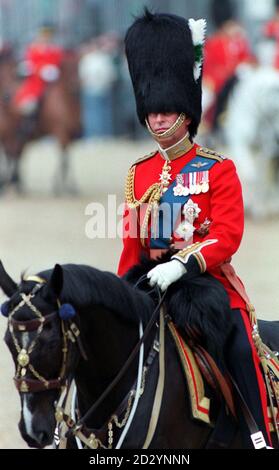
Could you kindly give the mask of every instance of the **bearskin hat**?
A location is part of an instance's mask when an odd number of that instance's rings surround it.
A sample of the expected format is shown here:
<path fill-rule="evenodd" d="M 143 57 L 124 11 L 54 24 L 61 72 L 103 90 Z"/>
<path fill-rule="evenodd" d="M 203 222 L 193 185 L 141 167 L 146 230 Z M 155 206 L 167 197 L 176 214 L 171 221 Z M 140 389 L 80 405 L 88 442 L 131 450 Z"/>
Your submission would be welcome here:
<path fill-rule="evenodd" d="M 145 119 L 149 113 L 170 112 L 184 113 L 193 120 L 188 128 L 191 138 L 196 134 L 201 117 L 201 82 L 202 48 L 205 32 L 205 20 L 187 20 L 176 15 L 160 13 L 153 14 L 146 9 L 142 17 L 137 18 L 127 31 L 125 39 L 126 54 L 134 90 L 139 121 L 145 126 Z"/>

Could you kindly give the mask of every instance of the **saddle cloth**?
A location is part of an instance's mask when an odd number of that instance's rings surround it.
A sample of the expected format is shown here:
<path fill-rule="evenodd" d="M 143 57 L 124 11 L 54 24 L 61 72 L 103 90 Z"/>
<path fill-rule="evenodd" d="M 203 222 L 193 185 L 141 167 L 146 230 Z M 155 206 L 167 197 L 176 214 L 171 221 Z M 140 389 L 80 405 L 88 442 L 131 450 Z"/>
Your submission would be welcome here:
<path fill-rule="evenodd" d="M 191 350 L 184 340 L 179 334 L 176 328 L 172 322 L 168 322 L 168 326 L 172 336 L 176 345 L 177 351 L 180 358 L 186 381 L 188 388 L 190 400 L 192 417 L 211 425 L 209 412 L 210 410 L 210 399 L 205 396 L 205 390 L 204 381 L 194 356 Z"/>
<path fill-rule="evenodd" d="M 173 323 L 169 321 L 168 326 L 176 346 L 184 373 L 189 393 L 191 414 L 193 418 L 214 426 L 214 424 L 210 417 L 210 398 L 206 396 L 204 380 L 194 355 L 192 351 L 181 336 Z M 272 388 L 274 392 L 272 397 L 273 403 L 273 409 L 268 405 L 268 415 L 270 432 L 275 432 L 274 421 L 274 413 L 276 416 L 277 423 L 279 418 L 278 411 L 279 387 L 279 361 L 275 356 L 270 354 L 271 352 L 266 346 L 266 359 L 270 377 L 272 382 Z"/>

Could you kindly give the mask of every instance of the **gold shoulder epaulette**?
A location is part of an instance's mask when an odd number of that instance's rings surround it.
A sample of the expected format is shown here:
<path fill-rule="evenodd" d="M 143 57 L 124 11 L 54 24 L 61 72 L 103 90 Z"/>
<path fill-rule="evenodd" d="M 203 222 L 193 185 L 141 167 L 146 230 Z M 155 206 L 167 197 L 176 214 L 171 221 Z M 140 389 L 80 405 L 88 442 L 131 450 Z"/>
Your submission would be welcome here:
<path fill-rule="evenodd" d="M 157 152 L 157 151 L 158 150 L 154 151 L 136 160 L 133 165 L 135 165 L 144 161 L 154 156 Z"/>
<path fill-rule="evenodd" d="M 200 156 L 207 158 L 216 160 L 222 163 L 227 157 L 216 152 L 210 149 L 203 147 L 201 147 L 197 149 L 197 155 Z"/>

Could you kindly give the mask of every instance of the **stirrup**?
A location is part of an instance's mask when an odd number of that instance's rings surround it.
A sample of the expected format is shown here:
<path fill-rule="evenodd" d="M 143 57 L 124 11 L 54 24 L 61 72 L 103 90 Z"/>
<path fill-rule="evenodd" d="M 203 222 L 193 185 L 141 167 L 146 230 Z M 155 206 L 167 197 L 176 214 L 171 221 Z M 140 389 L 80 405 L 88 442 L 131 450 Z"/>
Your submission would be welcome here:
<path fill-rule="evenodd" d="M 268 448 L 266 443 L 262 432 L 260 431 L 255 433 L 254 433 L 250 435 L 251 439 L 253 443 L 254 448 L 257 449 L 261 449 Z"/>

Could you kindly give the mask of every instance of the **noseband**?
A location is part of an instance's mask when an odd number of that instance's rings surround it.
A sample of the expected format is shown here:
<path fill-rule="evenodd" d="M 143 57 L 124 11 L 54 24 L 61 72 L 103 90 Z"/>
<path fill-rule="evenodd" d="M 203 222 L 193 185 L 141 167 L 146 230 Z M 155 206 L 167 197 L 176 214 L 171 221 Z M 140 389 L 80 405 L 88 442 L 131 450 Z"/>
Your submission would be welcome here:
<path fill-rule="evenodd" d="M 16 373 L 14 379 L 15 385 L 19 392 L 24 393 L 31 393 L 55 389 L 60 389 L 65 385 L 66 379 L 66 370 L 68 347 L 68 338 L 74 343 L 80 332 L 74 323 L 66 326 L 65 321 L 59 318 L 61 322 L 62 336 L 63 345 L 62 348 L 62 362 L 59 375 L 56 379 L 47 379 L 36 370 L 31 363 L 30 357 L 34 349 L 39 337 L 43 330 L 44 326 L 54 320 L 58 315 L 57 310 L 44 316 L 31 301 L 46 282 L 45 280 L 36 276 L 30 276 L 25 281 L 34 281 L 37 283 L 29 294 L 20 293 L 22 299 L 11 312 L 9 315 L 8 326 L 17 353 L 17 360 Z M 26 304 L 34 314 L 36 318 L 30 320 L 18 321 L 13 318 L 16 312 Z M 36 332 L 36 335 L 29 345 L 22 345 L 15 336 L 15 331 L 22 333 Z M 27 371 L 31 372 L 34 378 L 30 378 L 26 377 Z M 58 307 L 61 305 L 58 299 Z"/>

